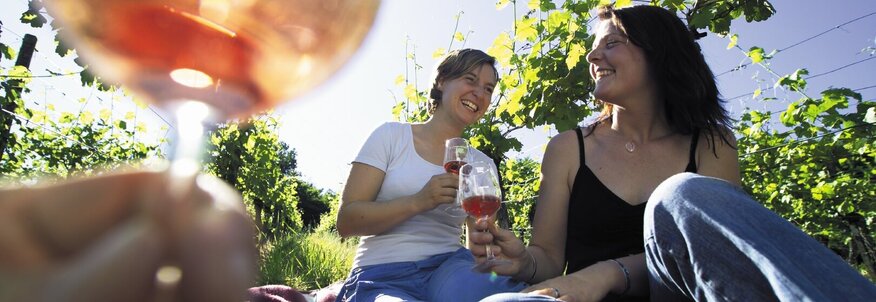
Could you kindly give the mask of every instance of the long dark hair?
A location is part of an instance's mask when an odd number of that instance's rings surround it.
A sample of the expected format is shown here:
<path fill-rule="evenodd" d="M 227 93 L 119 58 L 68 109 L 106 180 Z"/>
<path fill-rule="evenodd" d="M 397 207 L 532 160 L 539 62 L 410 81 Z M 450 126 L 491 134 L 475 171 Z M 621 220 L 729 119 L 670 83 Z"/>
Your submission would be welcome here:
<path fill-rule="evenodd" d="M 659 97 L 664 106 L 664 113 L 671 129 L 680 134 L 689 135 L 704 132 L 710 142 L 714 153 L 715 149 L 714 139 L 716 135 L 729 145 L 727 134 L 730 128 L 730 119 L 722 104 L 713 73 L 707 64 L 693 34 L 675 14 L 661 7 L 645 5 L 617 9 L 607 6 L 600 7 L 598 12 L 599 20 L 612 22 L 618 29 L 628 37 L 630 42 L 639 47 L 644 51 L 648 71 L 658 90 Z M 603 109 L 596 123 L 607 120 L 612 115 L 613 105 L 603 102 Z"/>
<path fill-rule="evenodd" d="M 443 95 L 442 91 L 438 89 L 438 85 L 443 81 L 459 78 L 468 72 L 485 64 L 489 65 L 493 69 L 495 76 L 495 81 L 498 82 L 498 72 L 496 66 L 496 59 L 480 50 L 474 49 L 462 49 L 458 50 L 450 51 L 436 68 L 434 78 L 430 92 L 429 114 L 433 114 L 439 105 Z"/>

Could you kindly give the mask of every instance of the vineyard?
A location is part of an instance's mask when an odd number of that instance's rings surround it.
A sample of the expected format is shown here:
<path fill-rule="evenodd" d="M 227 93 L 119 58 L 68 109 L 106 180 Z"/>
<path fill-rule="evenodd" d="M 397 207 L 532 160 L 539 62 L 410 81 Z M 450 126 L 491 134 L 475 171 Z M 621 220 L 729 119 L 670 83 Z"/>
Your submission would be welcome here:
<path fill-rule="evenodd" d="M 744 188 L 758 200 L 827 246 L 876 283 L 876 103 L 872 96 L 876 84 L 852 87 L 836 82 L 815 91 L 807 85 L 817 78 L 822 82 L 852 66 L 874 63 L 876 44 L 862 44 L 859 59 L 823 69 L 809 69 L 807 62 L 797 62 L 796 71 L 782 75 L 772 66 L 792 50 L 820 40 L 828 33 L 876 17 L 876 7 L 866 8 L 849 20 L 835 20 L 838 26 L 800 35 L 796 42 L 775 50 L 745 44 L 745 37 L 734 33 L 734 27 L 741 21 L 752 27 L 778 13 L 767 0 L 650 0 L 643 3 L 665 7 L 678 13 L 695 33 L 721 36 L 726 42 L 726 53 L 745 58 L 730 70 L 713 70 L 719 79 L 744 71 L 757 70 L 757 90 L 724 92 L 727 105 L 738 106 L 734 120 Z M 92 175 L 127 166 L 140 166 L 164 156 L 173 126 L 154 108 L 134 99 L 123 87 L 103 82 L 72 54 L 76 52 L 56 36 L 58 29 L 38 0 L 21 0 L 29 4 L 12 19 L 0 19 L 0 97 L 0 181 L 6 184 L 25 184 Z M 498 0 L 497 9 L 520 11 L 486 50 L 499 60 L 501 78 L 486 118 L 465 132 L 472 145 L 492 157 L 501 171 L 505 199 L 514 200 L 500 216 L 502 223 L 528 238 L 530 216 L 538 193 L 540 158 L 510 157 L 524 147 L 514 135 L 522 131 L 545 128 L 560 132 L 579 126 L 598 111 L 590 93 L 593 86 L 584 57 L 591 46 L 592 11 L 604 0 L 530 1 Z M 260 232 L 258 240 L 262 254 L 262 283 L 284 283 L 303 288 L 321 288 L 346 276 L 356 242 L 343 242 L 333 230 L 338 194 L 306 182 L 297 168 L 294 142 L 281 142 L 278 132 L 281 125 L 275 115 L 268 111 L 245 122 L 233 121 L 219 125 L 211 132 L 206 170 L 238 188 Z M 415 122 L 427 120 L 428 90 L 416 74 L 426 73 L 414 52 L 403 58 L 410 67 L 397 81 L 402 92 L 394 105 L 386 107 L 398 120 Z M 437 56 L 464 45 L 468 34 L 448 28 L 449 48 L 432 51 Z M 9 23 L 27 23 L 33 32 L 14 32 L 7 29 Z M 617 0 L 616 6 L 644 4 Z"/>

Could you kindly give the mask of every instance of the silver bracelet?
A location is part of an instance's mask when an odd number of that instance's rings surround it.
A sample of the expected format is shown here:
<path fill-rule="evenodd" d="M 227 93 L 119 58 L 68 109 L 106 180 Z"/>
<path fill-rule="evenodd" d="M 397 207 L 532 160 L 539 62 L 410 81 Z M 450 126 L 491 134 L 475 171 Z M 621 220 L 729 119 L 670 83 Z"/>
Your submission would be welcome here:
<path fill-rule="evenodd" d="M 619 261 L 615 259 L 608 259 L 611 261 L 617 264 L 620 268 L 624 275 L 625 281 L 625 286 L 624 290 L 618 295 L 622 296 L 626 295 L 630 289 L 631 286 L 630 281 L 630 276 L 628 271 L 624 264 Z"/>

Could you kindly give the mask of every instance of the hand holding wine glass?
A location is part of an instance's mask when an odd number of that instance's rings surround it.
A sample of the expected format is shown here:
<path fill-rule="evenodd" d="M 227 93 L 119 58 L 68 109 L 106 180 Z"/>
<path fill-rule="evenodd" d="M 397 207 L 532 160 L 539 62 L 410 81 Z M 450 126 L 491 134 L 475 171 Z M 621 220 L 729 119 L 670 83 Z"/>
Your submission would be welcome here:
<path fill-rule="evenodd" d="M 460 168 L 460 177 L 459 194 L 461 198 L 461 206 L 468 215 L 480 221 L 488 220 L 491 216 L 495 215 L 501 205 L 501 188 L 498 180 L 498 176 L 492 165 L 486 162 L 475 162 L 464 165 Z M 490 244 L 486 244 L 486 261 L 475 266 L 475 270 L 484 271 L 493 266 L 507 263 L 507 260 L 498 259 L 493 253 Z"/>
<path fill-rule="evenodd" d="M 459 169 L 469 161 L 471 151 L 467 140 L 457 137 L 445 140 L 445 148 L 443 166 L 446 172 L 452 174 L 459 175 Z M 454 217 L 464 217 L 467 215 L 462 209 L 460 205 L 461 198 L 458 193 L 454 204 L 445 208 L 445 212 Z"/>
<path fill-rule="evenodd" d="M 171 162 L 167 184 L 171 198 L 185 202 L 193 202 L 187 196 L 196 191 L 203 153 L 203 143 L 207 127 L 230 118 L 245 118 L 249 115 L 295 98 L 323 82 L 343 65 L 360 46 L 374 19 L 380 0 L 249 0 L 245 1 L 215 0 L 52 0 L 45 3 L 51 14 L 63 24 L 63 38 L 75 46 L 78 54 L 88 62 L 95 72 L 114 84 L 122 84 L 131 89 L 138 97 L 157 105 L 175 117 L 176 136 L 172 141 Z M 156 274 L 156 279 L 161 279 L 161 272 L 174 271 L 182 275 L 167 286 L 179 284 L 195 284 L 233 278 L 226 274 L 209 274 L 208 270 L 186 268 L 180 255 L 170 254 Z M 202 251 L 200 257 L 209 259 L 224 254 L 221 250 Z M 192 237 L 213 235 L 207 227 L 193 233 Z M 111 274 L 110 277 L 125 280 L 126 274 Z M 230 261 L 239 265 L 248 263 Z M 196 214 L 187 212 L 181 216 Z"/>

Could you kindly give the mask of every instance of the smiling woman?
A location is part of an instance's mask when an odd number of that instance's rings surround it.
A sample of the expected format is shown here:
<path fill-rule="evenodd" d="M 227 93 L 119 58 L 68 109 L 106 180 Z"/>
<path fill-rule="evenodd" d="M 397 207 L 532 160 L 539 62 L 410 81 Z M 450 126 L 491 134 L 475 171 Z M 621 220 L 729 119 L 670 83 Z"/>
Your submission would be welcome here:
<path fill-rule="evenodd" d="M 471 246 L 497 244 L 513 263 L 493 268 L 497 273 L 536 283 L 525 291 L 540 295 L 509 294 L 490 297 L 487 301 L 597 301 L 605 299 L 675 301 L 873 300 L 876 288 L 830 250 L 762 206 L 740 189 L 739 165 L 727 112 L 722 108 L 714 78 L 694 36 L 676 15 L 664 8 L 645 5 L 613 10 L 610 6 L 599 10 L 600 23 L 595 29 L 596 45 L 587 57 L 596 86 L 593 93 L 604 107 L 602 114 L 593 124 L 558 134 L 549 143 L 542 166 L 542 179 L 528 248 L 512 232 L 478 224 L 476 229 L 488 229 L 490 234 L 474 232 L 470 236 Z M 472 248 L 480 260 L 487 257 L 481 248 Z"/>
<path fill-rule="evenodd" d="M 420 301 L 476 301 L 494 293 L 521 290 L 525 285 L 505 277 L 496 278 L 487 273 L 474 272 L 472 254 L 460 244 L 464 218 L 445 210 L 457 199 L 458 175 L 446 172 L 442 166 L 446 140 L 461 136 L 465 128 L 478 121 L 490 105 L 492 91 L 498 80 L 494 59 L 480 50 L 464 49 L 450 52 L 437 68 L 432 90 L 432 117 L 423 124 L 386 123 L 372 133 L 353 162 L 337 219 L 337 230 L 343 236 L 362 236 L 350 276 L 339 294 L 343 301 L 373 301 L 377 296 Z M 473 162 L 483 161 L 495 169 L 494 162 L 480 151 L 472 149 L 468 156 Z"/>

